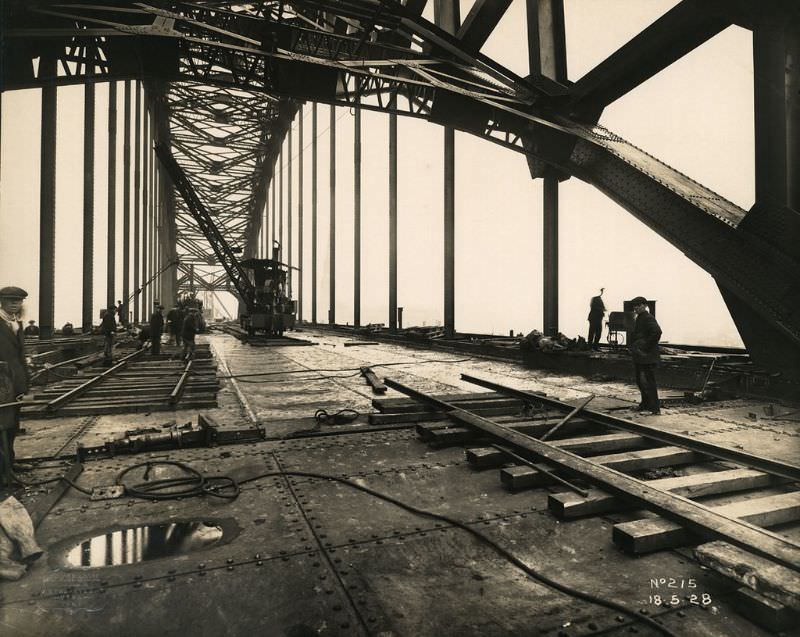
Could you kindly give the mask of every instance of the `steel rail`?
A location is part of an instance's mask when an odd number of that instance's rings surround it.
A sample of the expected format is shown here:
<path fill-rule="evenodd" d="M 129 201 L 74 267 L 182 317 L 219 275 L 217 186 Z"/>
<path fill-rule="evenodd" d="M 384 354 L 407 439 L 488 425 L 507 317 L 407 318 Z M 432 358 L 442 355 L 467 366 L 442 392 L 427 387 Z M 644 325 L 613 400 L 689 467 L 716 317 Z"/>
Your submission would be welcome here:
<path fill-rule="evenodd" d="M 193 361 L 191 360 L 187 362 L 187 363 L 183 371 L 171 393 L 169 402 L 172 404 L 176 404 L 180 400 L 186 385 L 187 380 L 193 365 Z"/>
<path fill-rule="evenodd" d="M 452 420 L 473 428 L 534 455 L 570 474 L 582 477 L 608 492 L 639 505 L 683 526 L 705 539 L 720 539 L 781 564 L 796 571 L 800 571 L 800 545 L 778 534 L 713 510 L 698 502 L 652 486 L 643 481 L 554 446 L 509 428 L 386 378 L 383 383 L 419 402 L 443 411 Z"/>
<path fill-rule="evenodd" d="M 88 380 L 80 385 L 50 401 L 44 407 L 45 411 L 54 411 L 64 406 L 104 379 L 107 378 L 125 367 L 129 361 L 138 356 L 145 351 L 145 347 L 121 358 L 118 363 L 102 373 Z"/>
<path fill-rule="evenodd" d="M 665 444 L 678 446 L 720 460 L 732 462 L 792 481 L 800 481 L 800 466 L 786 463 L 766 457 L 753 455 L 746 452 L 695 439 L 681 434 L 667 431 L 600 412 L 583 408 L 581 414 L 599 424 L 629 432 L 638 434 Z M 572 411 L 573 406 L 555 399 L 530 392 L 509 387 L 462 373 L 461 379 L 488 389 L 529 402 L 537 402 L 549 407 L 563 411 Z"/>

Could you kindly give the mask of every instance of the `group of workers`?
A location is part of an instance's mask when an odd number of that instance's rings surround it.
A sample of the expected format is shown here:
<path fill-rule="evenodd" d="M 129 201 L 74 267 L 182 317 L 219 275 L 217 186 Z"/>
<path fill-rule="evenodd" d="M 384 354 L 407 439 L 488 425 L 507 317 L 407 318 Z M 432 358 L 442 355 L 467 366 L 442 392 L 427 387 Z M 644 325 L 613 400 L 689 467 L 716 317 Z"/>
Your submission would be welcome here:
<path fill-rule="evenodd" d="M 201 321 L 199 309 L 191 308 L 185 311 L 176 306 L 172 308 L 165 318 L 163 312 L 165 307 L 156 301 L 148 324 L 141 326 L 138 335 L 141 347 L 149 340 L 151 354 L 156 355 L 160 354 L 165 325 L 170 337 L 169 344 L 183 345 L 183 359 L 189 361 L 195 356 L 195 336 L 201 329 Z M 114 316 L 115 312 L 113 306 L 108 308 L 101 322 L 101 332 L 105 338 L 104 358 L 108 362 L 112 361 L 113 341 L 117 326 Z"/>
<path fill-rule="evenodd" d="M 32 320 L 24 330 L 21 321 L 23 301 L 28 293 L 14 285 L 0 289 L 0 406 L 0 452 L 0 470 L 6 462 L 14 463 L 13 443 L 19 428 L 19 405 L 5 406 L 20 401 L 28 389 L 28 368 L 24 348 L 24 335 L 37 335 L 39 331 Z M 659 342 L 662 332 L 654 316 L 650 314 L 648 301 L 642 295 L 631 300 L 630 305 L 635 315 L 634 327 L 628 338 L 628 348 L 633 360 L 636 382 L 642 397 L 637 410 L 660 414 L 660 408 L 655 370 L 660 359 Z M 156 300 L 148 325 L 142 327 L 138 337 L 142 345 L 149 340 L 152 354 L 159 355 L 165 324 L 172 344 L 183 345 L 183 359 L 188 360 L 194 357 L 196 335 L 202 326 L 198 308 L 181 309 L 176 305 L 164 316 L 164 307 Z M 117 328 L 116 316 L 120 316 L 120 322 L 125 326 L 124 307 L 120 301 L 115 305 L 110 305 L 102 318 L 100 330 L 104 337 L 104 357 L 108 363 L 112 362 L 114 336 Z M 594 349 L 598 348 L 606 309 L 602 299 L 604 288 L 590 300 L 588 343 Z"/>
<path fill-rule="evenodd" d="M 25 352 L 24 336 L 35 336 L 40 332 L 34 321 L 29 321 L 27 327 L 22 328 L 23 304 L 27 291 L 15 286 L 8 286 L 0 289 L 0 485 L 8 466 L 14 467 L 14 441 L 19 431 L 21 401 L 29 388 L 29 367 Z M 194 308 L 184 311 L 175 306 L 167 315 L 166 326 L 170 336 L 170 342 L 179 345 L 183 344 L 183 358 L 188 361 L 195 356 L 195 336 L 200 331 L 202 322 L 199 309 Z M 107 309 L 101 321 L 100 331 L 104 336 L 104 355 L 107 362 L 112 363 L 114 337 L 117 327 L 116 316 L 121 316 L 119 309 L 123 305 L 119 302 Z M 162 305 L 155 302 L 149 325 L 143 326 L 141 331 L 151 343 L 151 352 L 158 355 L 165 324 Z M 25 469 L 17 466 L 16 471 Z"/>
<path fill-rule="evenodd" d="M 649 310 L 649 303 L 645 297 L 637 296 L 629 304 L 635 316 L 633 331 L 628 334 L 628 346 L 634 365 L 635 377 L 641 396 L 637 411 L 648 411 L 655 415 L 661 414 L 655 371 L 660 359 L 659 341 L 662 334 L 660 326 Z M 587 342 L 594 349 L 599 349 L 599 342 L 602 331 L 602 324 L 606 309 L 602 299 L 604 288 L 600 288 L 600 294 L 591 298 L 588 318 L 589 326 Z"/>

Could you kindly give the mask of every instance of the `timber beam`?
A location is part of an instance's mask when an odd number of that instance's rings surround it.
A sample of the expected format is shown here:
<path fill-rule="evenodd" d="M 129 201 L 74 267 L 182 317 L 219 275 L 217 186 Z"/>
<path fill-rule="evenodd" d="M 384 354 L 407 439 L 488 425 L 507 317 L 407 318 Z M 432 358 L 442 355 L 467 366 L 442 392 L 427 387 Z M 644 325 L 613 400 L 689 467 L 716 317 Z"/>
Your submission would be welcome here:
<path fill-rule="evenodd" d="M 721 539 L 795 570 L 800 570 L 800 545 L 778 534 L 742 521 L 677 494 L 650 486 L 645 482 L 562 449 L 515 431 L 387 378 L 383 381 L 387 386 L 411 397 L 417 401 L 444 412 L 450 420 L 483 433 L 491 438 L 511 445 L 515 448 L 571 475 L 580 477 L 613 494 L 655 512 L 676 523 L 689 529 L 701 538 Z"/>

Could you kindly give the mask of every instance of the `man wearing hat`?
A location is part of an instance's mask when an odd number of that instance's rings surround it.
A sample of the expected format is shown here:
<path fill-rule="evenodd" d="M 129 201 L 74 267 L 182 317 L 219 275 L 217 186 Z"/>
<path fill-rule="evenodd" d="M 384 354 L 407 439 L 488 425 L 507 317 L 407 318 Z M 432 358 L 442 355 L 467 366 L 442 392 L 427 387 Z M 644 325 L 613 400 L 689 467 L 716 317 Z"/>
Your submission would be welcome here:
<path fill-rule="evenodd" d="M 636 318 L 634 328 L 630 336 L 629 347 L 635 367 L 636 381 L 641 393 L 641 401 L 637 411 L 650 411 L 655 415 L 660 414 L 660 406 L 655 375 L 655 368 L 660 360 L 659 347 L 659 341 L 662 331 L 654 316 L 649 313 L 647 301 L 644 297 L 638 296 L 631 301 Z"/>
<path fill-rule="evenodd" d="M 107 309 L 101 321 L 100 330 L 104 337 L 104 362 L 107 364 L 112 364 L 114 336 L 117 325 L 114 317 L 117 308 L 112 304 Z"/>
<path fill-rule="evenodd" d="M 602 324 L 606 309 L 602 299 L 604 288 L 600 288 L 600 294 L 591 298 L 590 303 L 590 311 L 588 315 L 589 328 L 587 340 L 587 343 L 592 349 L 599 350 L 599 341 L 602 334 Z"/>
<path fill-rule="evenodd" d="M 27 296 L 26 291 L 14 286 L 0 288 L 0 403 L 6 403 L 21 399 L 28 389 L 28 371 L 24 348 L 24 337 L 21 316 L 23 301 Z M 14 440 L 19 430 L 19 406 L 7 408 L 0 408 L 0 429 L 5 429 L 5 435 L 0 435 L 0 456 L 0 466 L 4 467 L 5 462 L 14 463 Z"/>

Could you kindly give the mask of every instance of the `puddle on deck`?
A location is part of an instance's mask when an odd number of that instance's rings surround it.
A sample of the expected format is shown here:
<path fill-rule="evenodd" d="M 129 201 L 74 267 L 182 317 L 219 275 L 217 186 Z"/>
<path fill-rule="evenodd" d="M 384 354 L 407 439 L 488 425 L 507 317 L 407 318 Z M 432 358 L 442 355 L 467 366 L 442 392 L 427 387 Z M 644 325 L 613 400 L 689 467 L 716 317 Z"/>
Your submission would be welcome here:
<path fill-rule="evenodd" d="M 68 550 L 64 559 L 69 567 L 101 567 L 133 564 L 145 561 L 186 554 L 218 544 L 222 539 L 224 534 L 223 527 L 217 523 L 193 521 L 146 525 L 115 530 L 85 540 Z"/>

